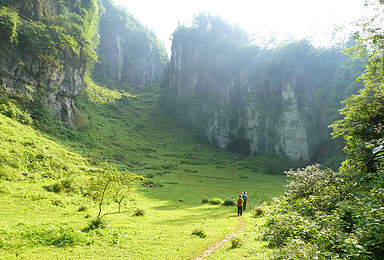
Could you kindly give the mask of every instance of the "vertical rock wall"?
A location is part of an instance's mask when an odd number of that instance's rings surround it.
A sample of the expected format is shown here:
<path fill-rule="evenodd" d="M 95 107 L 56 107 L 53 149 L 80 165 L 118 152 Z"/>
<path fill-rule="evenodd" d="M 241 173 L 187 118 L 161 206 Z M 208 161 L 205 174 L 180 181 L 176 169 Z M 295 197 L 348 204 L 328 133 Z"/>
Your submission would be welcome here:
<path fill-rule="evenodd" d="M 114 6 L 109 0 L 104 0 L 103 4 L 106 10 L 100 18 L 99 35 L 100 33 L 100 43 L 97 48 L 97 52 L 99 57 L 99 62 L 95 65 L 94 78 L 100 81 L 106 81 L 111 80 L 119 84 L 126 83 L 131 86 L 148 85 L 161 79 L 168 60 L 164 46 L 156 40 L 156 36 L 124 10 Z"/>
<path fill-rule="evenodd" d="M 182 40 L 175 37 L 172 48 L 171 65 L 167 77 L 167 84 L 163 86 L 162 98 L 171 113 L 187 126 L 197 132 L 213 144 L 221 148 L 236 152 L 241 152 L 247 154 L 256 154 L 262 152 L 284 155 L 295 161 L 308 162 L 314 152 L 315 147 L 329 138 L 329 130 L 325 119 L 321 117 L 321 109 L 315 101 L 315 93 L 323 86 L 329 84 L 332 73 L 324 74 L 324 78 L 314 81 L 314 75 L 321 73 L 322 67 L 313 63 L 307 64 L 305 55 L 293 60 L 281 60 L 279 64 L 270 61 L 271 53 L 260 54 L 260 58 L 255 57 L 254 64 L 243 63 L 233 55 L 221 51 L 209 52 L 209 47 L 203 47 L 196 44 L 197 40 Z"/>

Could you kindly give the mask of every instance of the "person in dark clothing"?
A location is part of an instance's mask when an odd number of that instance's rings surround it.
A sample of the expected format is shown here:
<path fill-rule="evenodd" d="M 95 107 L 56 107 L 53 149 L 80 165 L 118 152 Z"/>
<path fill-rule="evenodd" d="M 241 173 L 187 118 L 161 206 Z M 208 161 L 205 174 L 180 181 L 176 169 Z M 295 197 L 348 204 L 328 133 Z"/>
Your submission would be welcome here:
<path fill-rule="evenodd" d="M 242 195 L 242 198 L 244 202 L 243 203 L 243 211 L 246 211 L 247 197 L 247 192 L 244 191 Z"/>

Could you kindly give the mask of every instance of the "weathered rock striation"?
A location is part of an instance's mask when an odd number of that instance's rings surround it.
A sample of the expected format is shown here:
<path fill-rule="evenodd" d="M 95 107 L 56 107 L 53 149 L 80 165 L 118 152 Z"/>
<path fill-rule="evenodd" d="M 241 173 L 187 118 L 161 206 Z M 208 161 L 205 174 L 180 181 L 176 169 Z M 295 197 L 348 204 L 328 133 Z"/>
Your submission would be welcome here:
<path fill-rule="evenodd" d="M 12 97 L 17 96 L 34 96 L 38 94 L 47 109 L 51 111 L 54 118 L 61 120 L 67 125 L 71 125 L 76 114 L 76 110 L 73 98 L 80 94 L 84 86 L 84 79 L 88 68 L 93 61 L 86 55 L 92 55 L 92 43 L 84 38 L 96 36 L 96 30 L 92 30 L 98 19 L 98 8 L 96 2 L 90 0 L 81 2 L 77 5 L 67 1 L 59 1 L 45 0 L 39 1 L 30 0 L 26 1 L 10 1 L 9 6 L 2 14 L 6 20 L 8 15 L 15 14 L 12 26 L 3 23 L 1 29 L 4 36 L 11 30 L 17 40 L 11 41 L 10 37 L 0 37 L 1 50 L 0 55 L 0 76 L 2 93 Z M 76 26 L 85 26 L 82 28 L 72 29 Z M 77 21 L 72 20 L 71 17 L 78 17 Z M 87 14 L 82 14 L 85 9 Z"/>
<path fill-rule="evenodd" d="M 99 33 L 101 38 L 97 50 L 99 61 L 95 67 L 94 76 L 97 80 L 102 81 L 112 80 L 117 83 L 126 83 L 130 86 L 147 85 L 160 80 L 167 63 L 168 59 L 164 46 L 157 40 L 156 36 L 125 11 L 115 6 L 108 0 L 104 0 L 103 4 L 106 10 L 100 18 Z"/>
<path fill-rule="evenodd" d="M 245 154 L 272 153 L 286 156 L 295 161 L 306 163 L 317 159 L 312 157 L 319 153 L 314 150 L 330 139 L 328 107 L 324 107 L 325 102 L 318 94 L 320 90 L 329 88 L 337 68 L 345 57 L 336 52 L 318 55 L 315 49 L 306 42 L 301 42 L 287 46 L 279 50 L 261 50 L 257 46 L 241 48 L 230 42 L 209 39 L 209 32 L 204 34 L 190 30 L 181 29 L 174 34 L 171 61 L 166 78 L 162 85 L 162 101 L 172 114 L 187 126 L 197 132 L 211 143 L 227 150 Z M 339 61 L 332 63 L 334 61 L 322 62 L 331 56 Z M 336 105 L 333 110 L 337 112 Z"/>

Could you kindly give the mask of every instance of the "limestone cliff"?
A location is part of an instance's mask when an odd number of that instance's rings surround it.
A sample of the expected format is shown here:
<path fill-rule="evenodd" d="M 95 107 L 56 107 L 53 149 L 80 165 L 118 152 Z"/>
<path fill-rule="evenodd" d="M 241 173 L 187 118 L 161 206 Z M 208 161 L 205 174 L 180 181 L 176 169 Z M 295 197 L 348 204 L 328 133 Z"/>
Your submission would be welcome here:
<path fill-rule="evenodd" d="M 170 66 L 167 70 L 166 80 L 162 84 L 162 101 L 174 116 L 215 145 L 231 151 L 246 154 L 255 154 L 267 152 L 284 155 L 295 161 L 304 162 L 313 161 L 318 146 L 330 140 L 328 125 L 330 117 L 337 115 L 338 101 L 333 103 L 333 107 L 324 107 L 328 99 L 335 98 L 329 94 L 324 100 L 318 94 L 332 88 L 332 81 L 346 58 L 336 50 L 320 52 L 304 41 L 273 50 L 263 50 L 255 46 L 247 47 L 240 47 L 222 36 L 211 37 L 212 31 L 201 32 L 195 29 L 181 28 L 174 33 Z M 355 84 L 353 92 L 360 87 Z"/>
<path fill-rule="evenodd" d="M 0 76 L 2 93 L 6 94 L 10 97 L 26 95 L 39 96 L 51 112 L 54 118 L 61 120 L 68 125 L 72 123 L 76 114 L 73 98 L 80 94 L 84 86 L 84 77 L 91 67 L 96 57 L 93 49 L 97 43 L 98 6 L 95 0 L 84 0 L 77 3 L 70 1 L 34 0 L 21 1 L 20 0 L 8 1 L 8 6 L 1 7 L 1 24 L 0 28 L 2 35 L 0 39 L 1 48 L 0 57 Z"/>
<path fill-rule="evenodd" d="M 66 126 L 72 125 L 76 127 L 76 117 L 80 116 L 74 104 L 74 98 L 83 91 L 85 79 L 92 73 L 95 80 L 106 81 L 111 80 L 119 84 L 126 83 L 130 86 L 147 85 L 159 80 L 168 61 L 167 55 L 164 47 L 148 29 L 137 21 L 123 9 L 115 7 L 110 0 L 80 0 L 76 1 L 68 0 L 57 1 L 49 0 L 8 0 L 0 3 L 0 80 L 1 86 L 0 95 L 4 94 L 17 101 L 25 100 L 27 96 L 41 104 L 40 109 L 48 109 L 55 119 L 63 121 Z M 95 63 L 99 54 L 99 61 Z"/>
<path fill-rule="evenodd" d="M 168 59 L 164 46 L 158 42 L 156 36 L 124 10 L 115 6 L 108 0 L 103 0 L 105 11 L 100 19 L 99 32 L 101 38 L 97 50 L 99 58 L 99 63 L 97 63 L 93 74 L 96 79 L 100 81 L 104 81 L 111 80 L 117 83 L 127 83 L 131 86 L 147 85 L 159 80 L 161 78 Z"/>

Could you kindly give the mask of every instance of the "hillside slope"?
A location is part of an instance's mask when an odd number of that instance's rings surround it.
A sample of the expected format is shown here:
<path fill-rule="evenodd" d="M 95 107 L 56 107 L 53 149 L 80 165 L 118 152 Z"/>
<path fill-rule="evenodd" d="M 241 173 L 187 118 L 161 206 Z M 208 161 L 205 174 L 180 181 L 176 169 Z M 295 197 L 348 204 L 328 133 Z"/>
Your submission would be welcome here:
<path fill-rule="evenodd" d="M 202 200 L 213 201 L 228 200 L 232 201 L 239 192 L 247 190 L 250 198 L 249 207 L 282 193 L 284 189 L 285 175 L 265 175 L 265 168 L 244 158 L 232 165 L 233 154 L 214 149 L 190 136 L 189 132 L 180 127 L 157 107 L 158 89 L 144 89 L 134 95 L 89 84 L 85 93 L 76 102 L 84 117 L 78 124 L 82 130 L 64 129 L 57 124 L 49 126 L 50 134 L 45 134 L 0 115 L 1 154 L 0 207 L 0 254 L 7 259 L 18 257 L 32 259 L 103 257 L 110 258 L 123 257 L 131 259 L 186 259 L 195 256 L 226 234 L 236 231 L 239 224 L 235 207 L 202 203 Z M 122 205 L 122 213 L 108 215 L 104 218 L 110 227 L 104 229 L 88 230 L 87 228 L 98 214 L 98 202 L 87 193 L 87 184 L 100 163 L 105 161 L 122 171 L 128 170 L 148 177 L 137 184 Z M 269 251 L 261 241 L 247 239 L 250 243 L 238 252 L 222 252 L 218 254 L 246 254 L 255 257 L 261 252 L 267 256 Z M 105 203 L 103 212 L 116 212 L 119 206 L 110 197 Z M 191 234 L 197 230 L 207 234 L 205 239 Z M 248 223 L 252 223 L 251 215 L 247 213 L 244 217 Z M 250 224 L 248 234 L 259 231 Z M 134 216 L 136 212 L 144 212 L 144 217 Z M 252 250 L 257 245 L 259 252 Z"/>

